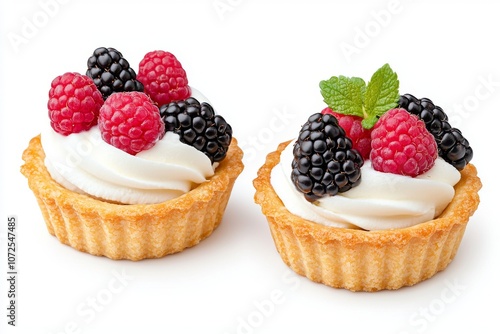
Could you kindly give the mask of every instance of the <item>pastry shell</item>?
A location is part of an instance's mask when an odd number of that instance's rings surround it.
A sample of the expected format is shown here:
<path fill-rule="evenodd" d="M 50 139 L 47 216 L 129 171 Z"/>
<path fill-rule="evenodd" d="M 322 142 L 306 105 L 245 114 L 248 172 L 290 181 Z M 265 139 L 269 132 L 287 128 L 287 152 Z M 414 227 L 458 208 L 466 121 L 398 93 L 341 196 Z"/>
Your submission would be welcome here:
<path fill-rule="evenodd" d="M 20 171 L 25 175 L 39 205 L 49 233 L 55 236 L 59 241 L 80 251 L 113 259 L 127 259 L 135 261 L 148 258 L 158 258 L 192 247 L 210 235 L 220 223 L 236 179 L 243 169 L 242 157 L 244 152 L 237 146 L 237 141 L 234 137 L 226 157 L 220 164 L 211 178 L 187 193 L 177 198 L 157 204 L 136 204 L 132 205 L 112 203 L 68 190 L 52 179 L 44 164 L 45 155 L 39 135 L 32 139 L 23 154 L 24 163 Z"/>
<path fill-rule="evenodd" d="M 404 286 L 410 286 L 429 278 L 438 272 L 445 269 L 456 255 L 470 217 L 479 205 L 479 191 L 482 185 L 474 165 L 468 164 L 461 172 L 461 179 L 455 186 L 455 196 L 442 214 L 436 219 L 407 228 L 376 231 L 370 231 L 331 227 L 315 223 L 292 214 L 285 207 L 270 183 L 271 169 L 279 163 L 281 152 L 289 142 L 279 144 L 277 150 L 268 154 L 264 165 L 259 169 L 257 177 L 253 182 L 256 191 L 254 199 L 260 206 L 267 219 L 276 248 L 282 259 L 291 269 L 313 281 L 337 288 L 343 288 L 355 291 L 376 291 L 386 289 L 398 289 Z"/>

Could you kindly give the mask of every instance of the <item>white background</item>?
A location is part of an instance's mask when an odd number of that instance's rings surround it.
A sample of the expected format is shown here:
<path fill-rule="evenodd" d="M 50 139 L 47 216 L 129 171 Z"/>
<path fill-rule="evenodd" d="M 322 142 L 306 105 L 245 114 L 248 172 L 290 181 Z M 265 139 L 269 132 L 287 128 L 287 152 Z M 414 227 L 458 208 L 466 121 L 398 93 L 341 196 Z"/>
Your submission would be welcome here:
<path fill-rule="evenodd" d="M 0 117 L 1 173 L 0 328 L 2 333 L 256 333 L 412 333 L 491 332 L 498 328 L 500 230 L 494 205 L 498 177 L 493 177 L 500 95 L 499 7 L 495 1 L 323 1 L 203 0 L 195 1 L 1 0 Z M 280 142 L 294 137 L 306 118 L 324 107 L 317 83 L 334 75 L 359 76 L 365 79 L 386 62 L 399 74 L 401 92 L 429 98 L 444 108 L 474 147 L 474 162 L 484 183 L 479 210 L 471 219 L 456 258 L 445 271 L 413 287 L 374 293 L 358 293 L 330 288 L 294 274 L 284 265 L 275 249 L 267 224 L 254 200 L 252 181 L 266 154 Z M 221 226 L 204 242 L 179 254 L 142 262 L 114 261 L 75 251 L 48 234 L 35 200 L 19 170 L 22 151 L 47 121 L 47 92 L 54 77 L 68 71 L 86 72 L 86 59 L 100 46 L 118 48 L 135 68 L 144 54 L 157 48 L 175 53 L 187 72 L 190 84 L 203 92 L 230 124 L 245 153 L 245 170 L 238 179 Z M 7 326 L 6 225 L 8 214 L 18 216 L 18 244 L 17 327 Z"/>

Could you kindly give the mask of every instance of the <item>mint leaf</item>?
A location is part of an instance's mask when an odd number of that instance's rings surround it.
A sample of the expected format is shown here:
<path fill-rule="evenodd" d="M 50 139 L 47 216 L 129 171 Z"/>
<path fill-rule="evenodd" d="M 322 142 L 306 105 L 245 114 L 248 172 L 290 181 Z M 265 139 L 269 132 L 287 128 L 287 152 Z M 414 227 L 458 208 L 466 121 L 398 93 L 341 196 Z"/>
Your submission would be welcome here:
<path fill-rule="evenodd" d="M 369 129 L 373 127 L 380 117 L 387 111 L 397 106 L 399 101 L 399 81 L 396 73 L 391 70 L 390 65 L 386 64 L 374 73 L 367 85 L 363 79 L 355 77 L 351 78 L 343 76 L 334 77 L 320 82 L 321 93 L 326 104 L 334 111 L 341 114 L 356 116 L 363 118 L 362 125 L 365 129 Z"/>
<path fill-rule="evenodd" d="M 373 75 L 367 86 L 364 100 L 364 104 L 366 116 L 362 123 L 363 127 L 368 129 L 372 127 L 380 117 L 383 114 L 388 110 L 397 106 L 399 99 L 399 81 L 396 73 L 392 71 L 389 65 L 385 64 L 373 74 Z"/>
<path fill-rule="evenodd" d="M 324 80 L 320 82 L 321 93 L 326 104 L 334 111 L 341 114 L 349 115 L 353 115 L 361 117 L 365 117 L 364 108 L 364 97 L 366 89 L 366 85 L 363 79 L 354 77 L 355 78 L 350 78 L 343 76 L 336 77 L 334 76 L 328 80 Z"/>

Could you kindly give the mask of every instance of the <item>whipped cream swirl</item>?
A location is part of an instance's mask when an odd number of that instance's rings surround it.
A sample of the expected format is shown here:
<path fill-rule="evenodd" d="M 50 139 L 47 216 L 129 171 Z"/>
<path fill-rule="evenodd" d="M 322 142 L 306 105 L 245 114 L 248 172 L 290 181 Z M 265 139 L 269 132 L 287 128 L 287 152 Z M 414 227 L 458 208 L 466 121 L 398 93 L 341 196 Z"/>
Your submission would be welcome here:
<path fill-rule="evenodd" d="M 360 184 L 346 192 L 331 196 L 322 198 L 312 203 L 307 201 L 302 194 L 296 189 L 291 180 L 291 162 L 293 158 L 293 142 L 291 142 L 281 154 L 280 163 L 273 168 L 271 175 L 271 184 L 285 206 L 291 213 L 311 221 L 329 226 L 345 228 L 360 228 L 366 230 L 382 230 L 409 227 L 433 219 L 441 214 L 454 196 L 454 186 L 460 179 L 460 173 L 452 166 L 439 157 L 431 170 L 414 178 L 395 174 L 378 172 L 373 169 L 368 159 L 361 168 L 362 180 Z"/>
<path fill-rule="evenodd" d="M 203 153 L 190 146 L 179 141 L 179 135 L 169 132 L 150 149 L 139 153 L 134 156 L 129 154 L 106 143 L 101 139 L 99 128 L 95 126 L 88 131 L 63 136 L 50 129 L 42 133 L 41 138 L 46 156 L 45 164 L 53 179 L 68 189 L 76 192 L 85 193 L 98 198 L 128 204 L 149 204 L 162 202 L 179 196 L 191 190 L 194 185 L 204 182 L 214 173 L 214 169 L 208 157 Z"/>

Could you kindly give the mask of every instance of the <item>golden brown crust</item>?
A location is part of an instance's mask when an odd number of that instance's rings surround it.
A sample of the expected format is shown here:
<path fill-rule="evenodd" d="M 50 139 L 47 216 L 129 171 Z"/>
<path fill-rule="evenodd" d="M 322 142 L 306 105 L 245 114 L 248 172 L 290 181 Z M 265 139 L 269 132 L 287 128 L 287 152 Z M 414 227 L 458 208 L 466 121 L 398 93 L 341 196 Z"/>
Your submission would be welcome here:
<path fill-rule="evenodd" d="M 243 153 L 234 137 L 225 159 L 221 162 L 212 178 L 185 194 L 175 199 L 157 204 L 143 204 L 131 205 L 111 203 L 73 192 L 63 187 L 53 180 L 44 165 L 45 154 L 38 135 L 32 139 L 23 154 L 24 163 L 20 171 L 27 177 L 29 186 L 36 196 L 49 232 L 54 235 L 63 243 L 82 251 L 115 259 L 124 259 L 137 260 L 161 257 L 195 245 L 208 236 L 220 223 L 236 179 L 243 169 L 242 157 Z"/>
<path fill-rule="evenodd" d="M 438 271 L 442 270 L 451 262 L 457 251 L 470 216 L 474 213 L 479 204 L 478 192 L 482 185 L 474 165 L 470 164 L 461 171 L 461 179 L 455 187 L 455 196 L 443 213 L 436 219 L 408 228 L 379 231 L 369 231 L 329 227 L 306 220 L 292 214 L 286 209 L 270 184 L 271 169 L 279 162 L 281 152 L 289 142 L 284 142 L 279 145 L 277 150 L 268 154 L 265 164 L 259 169 L 257 177 L 254 181 L 255 192 L 255 202 L 261 205 L 262 211 L 267 218 L 277 249 L 286 264 L 298 273 L 318 282 L 335 287 L 357 290 L 374 291 L 384 289 L 397 289 L 403 286 L 415 284 L 434 275 Z"/>

